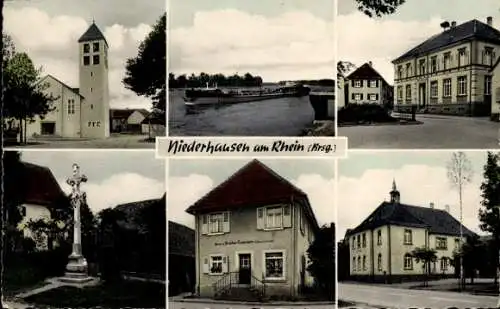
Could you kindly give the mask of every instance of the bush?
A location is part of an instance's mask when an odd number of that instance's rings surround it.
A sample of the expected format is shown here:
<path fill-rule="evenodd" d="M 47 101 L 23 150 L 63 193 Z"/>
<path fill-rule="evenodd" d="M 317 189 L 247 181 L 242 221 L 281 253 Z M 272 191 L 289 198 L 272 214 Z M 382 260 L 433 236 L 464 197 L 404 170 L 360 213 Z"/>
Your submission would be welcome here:
<path fill-rule="evenodd" d="M 377 123 L 388 122 L 394 122 L 398 120 L 392 117 L 391 117 L 388 110 L 382 106 L 375 104 L 350 104 L 341 108 L 338 112 L 338 121 L 346 123 L 354 123 L 373 122 Z"/>

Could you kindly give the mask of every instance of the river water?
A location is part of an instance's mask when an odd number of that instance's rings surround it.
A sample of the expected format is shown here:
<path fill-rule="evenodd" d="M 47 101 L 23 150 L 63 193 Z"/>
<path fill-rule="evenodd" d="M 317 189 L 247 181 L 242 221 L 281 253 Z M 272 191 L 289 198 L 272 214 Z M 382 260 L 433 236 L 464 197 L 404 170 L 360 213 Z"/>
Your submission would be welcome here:
<path fill-rule="evenodd" d="M 169 136 L 297 136 L 301 134 L 305 127 L 309 126 L 314 119 L 314 112 L 307 96 L 299 98 L 290 97 L 229 105 L 218 107 L 208 107 L 187 114 L 182 97 L 183 90 L 171 90 L 169 94 Z"/>

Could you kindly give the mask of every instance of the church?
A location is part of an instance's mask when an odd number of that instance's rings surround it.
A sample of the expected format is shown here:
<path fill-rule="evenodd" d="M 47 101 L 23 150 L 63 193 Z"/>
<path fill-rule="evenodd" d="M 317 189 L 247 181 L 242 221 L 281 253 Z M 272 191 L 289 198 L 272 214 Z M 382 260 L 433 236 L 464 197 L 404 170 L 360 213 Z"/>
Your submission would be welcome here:
<path fill-rule="evenodd" d="M 45 76 L 40 80 L 47 95 L 51 95 L 55 99 L 52 103 L 52 110 L 43 117 L 35 117 L 34 121 L 27 124 L 26 137 L 49 136 L 68 138 L 105 138 L 110 136 L 110 120 L 108 68 L 108 45 L 104 36 L 94 21 L 89 28 L 78 40 L 79 62 L 79 88 L 74 88 L 52 75 Z"/>

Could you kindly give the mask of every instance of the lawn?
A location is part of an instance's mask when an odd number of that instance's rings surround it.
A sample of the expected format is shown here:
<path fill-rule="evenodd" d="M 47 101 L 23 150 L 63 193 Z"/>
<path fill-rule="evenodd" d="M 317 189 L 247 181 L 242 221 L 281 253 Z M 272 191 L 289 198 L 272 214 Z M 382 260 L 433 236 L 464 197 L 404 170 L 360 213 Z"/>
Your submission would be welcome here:
<path fill-rule="evenodd" d="M 26 290 L 26 289 L 37 288 L 46 285 L 44 281 L 46 278 L 45 274 L 37 268 L 28 266 L 23 267 L 5 267 L 3 275 L 3 292 L 5 296 L 13 296 Z"/>
<path fill-rule="evenodd" d="M 463 290 L 460 290 L 457 285 L 457 283 L 443 284 L 432 284 L 432 281 L 427 288 L 421 285 L 417 285 L 410 288 L 413 289 L 418 289 L 438 291 L 461 292 L 481 295 L 496 296 L 498 295 L 498 287 L 493 283 L 481 283 L 467 284 Z"/>
<path fill-rule="evenodd" d="M 114 283 L 105 283 L 90 287 L 80 288 L 65 286 L 34 295 L 26 298 L 25 301 L 39 305 L 44 305 L 54 307 L 68 308 L 69 307 L 73 308 L 77 307 L 82 308 L 94 307 L 119 308 L 129 307 L 142 308 L 166 308 L 166 288 L 164 284 L 153 283 L 149 282 L 129 281 L 124 280 Z"/>

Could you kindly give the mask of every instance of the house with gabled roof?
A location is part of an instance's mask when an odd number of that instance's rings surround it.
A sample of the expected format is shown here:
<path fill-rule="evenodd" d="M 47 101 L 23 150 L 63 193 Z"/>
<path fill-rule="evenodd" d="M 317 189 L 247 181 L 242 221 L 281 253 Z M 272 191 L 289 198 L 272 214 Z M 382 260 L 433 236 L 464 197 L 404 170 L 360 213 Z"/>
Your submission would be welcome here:
<path fill-rule="evenodd" d="M 387 81 L 383 77 L 373 66 L 372 62 L 370 61 L 361 66 L 348 75 L 344 81 L 347 87 L 345 99 L 346 100 L 345 104 L 377 104 L 386 106 L 392 104 L 392 98 L 391 87 Z"/>
<path fill-rule="evenodd" d="M 392 61 L 395 71 L 395 94 L 394 103 L 397 111 L 406 112 L 411 110 L 414 105 L 419 111 L 428 113 L 470 116 L 489 116 L 492 112 L 491 84 L 492 78 L 491 70 L 500 55 L 500 31 L 493 26 L 493 17 L 488 17 L 485 23 L 475 19 L 458 25 L 455 21 L 441 23 L 443 31 L 433 36 L 409 50 Z"/>
<path fill-rule="evenodd" d="M 54 99 L 51 104 L 51 111 L 43 117 L 36 116 L 33 120 L 26 123 L 26 137 L 49 136 L 68 138 L 104 138 L 109 137 L 110 131 L 108 67 L 108 45 L 106 39 L 96 24 L 92 23 L 85 33 L 78 39 L 79 61 L 79 88 L 72 87 L 54 76 L 49 74 L 40 80 L 43 91 Z"/>
<path fill-rule="evenodd" d="M 258 160 L 252 160 L 231 176 L 189 207 L 186 212 L 195 216 L 196 279 L 197 293 L 205 297 L 263 298 L 263 296 L 280 295 L 294 296 L 298 294 L 301 287 L 312 285 L 314 280 L 306 270 L 308 263 L 307 250 L 319 229 L 318 224 L 306 193 L 295 186 Z"/>
<path fill-rule="evenodd" d="M 351 279 L 385 282 L 394 282 L 406 280 L 414 280 L 419 277 L 423 276 L 423 263 L 418 264 L 411 252 L 417 248 L 427 248 L 436 250 L 437 260 L 430 265 L 429 274 L 441 277 L 452 277 L 456 274 L 452 261 L 454 253 L 460 248 L 460 231 L 461 223 L 450 214 L 448 205 L 444 209 L 436 209 L 432 202 L 429 207 L 416 206 L 402 203 L 400 193 L 397 189 L 395 180 L 390 193 L 390 201 L 384 201 L 363 221 L 356 228 L 348 230 L 345 239 L 349 243 L 350 261 L 350 275 Z M 467 237 L 475 234 L 462 225 L 463 243 Z"/>

